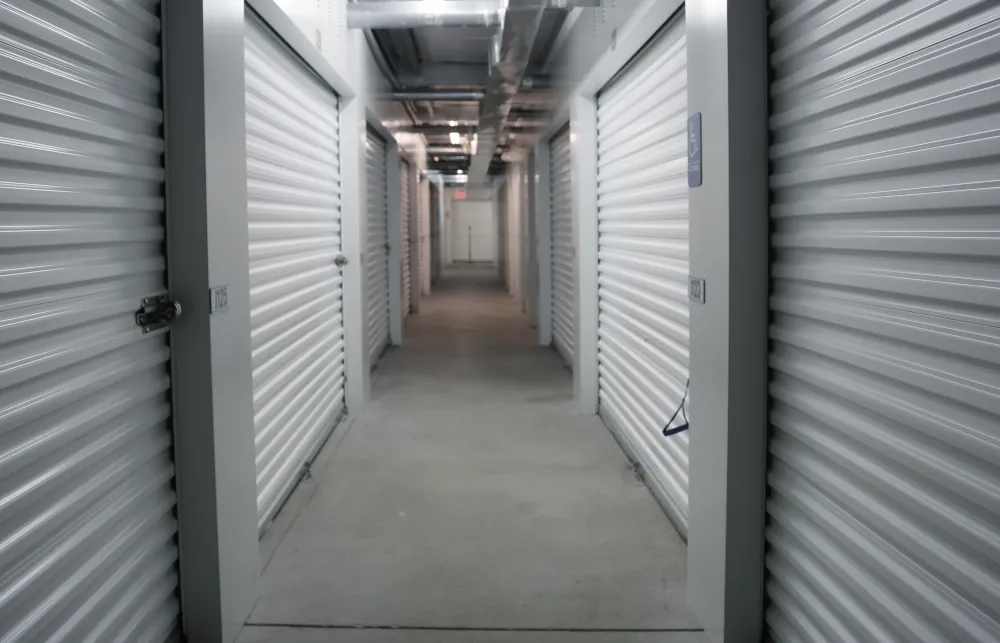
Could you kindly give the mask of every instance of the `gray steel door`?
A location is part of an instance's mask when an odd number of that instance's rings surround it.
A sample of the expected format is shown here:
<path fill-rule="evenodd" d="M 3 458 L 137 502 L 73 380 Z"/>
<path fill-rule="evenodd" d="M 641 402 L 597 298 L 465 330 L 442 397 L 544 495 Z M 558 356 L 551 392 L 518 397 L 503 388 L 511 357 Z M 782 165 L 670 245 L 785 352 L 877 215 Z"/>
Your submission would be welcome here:
<path fill-rule="evenodd" d="M 676 18 L 623 73 L 601 92 L 598 98 L 598 185 L 599 407 L 601 415 L 640 466 L 645 480 L 682 534 L 686 534 L 688 518 L 688 432 L 665 437 L 661 431 L 680 406 L 688 378 L 689 314 L 687 294 L 688 256 L 688 209 L 686 124 L 687 116 L 685 22 L 683 16 Z M 679 413 L 673 426 L 683 423 L 684 413 Z"/>
<path fill-rule="evenodd" d="M 145 334 L 134 318 L 143 297 L 165 292 L 163 126 L 159 3 L 66 3 L 21 1 L 0 4 L 0 276 L 0 639 L 7 641 L 161 643 L 178 628 L 177 556 L 168 336 L 165 327 Z"/>
<path fill-rule="evenodd" d="M 411 313 L 411 294 L 412 290 L 411 279 L 411 230 L 411 208 L 410 183 L 412 179 L 410 172 L 410 164 L 403 159 L 400 164 L 401 188 L 401 215 L 402 237 L 402 286 L 403 296 L 402 307 L 404 318 Z"/>
<path fill-rule="evenodd" d="M 389 289 L 389 256 L 386 142 L 378 135 L 368 129 L 366 139 L 367 206 L 367 256 L 366 260 L 367 280 L 367 319 L 370 362 L 373 366 L 389 343 L 389 322 L 390 312 Z"/>
<path fill-rule="evenodd" d="M 767 629 L 778 641 L 1000 641 L 1000 93 L 1000 5 L 995 1 L 837 2 L 807 7 L 794 2 L 772 2 L 771 150 L 772 224 L 771 424 L 767 540 Z"/>
<path fill-rule="evenodd" d="M 568 365 L 572 367 L 575 342 L 575 260 L 571 190 L 571 156 L 568 125 L 550 140 L 550 169 L 551 281 L 551 309 L 552 343 Z"/>
<path fill-rule="evenodd" d="M 341 268 L 335 262 L 341 251 L 341 223 L 337 96 L 288 49 L 254 14 L 248 12 L 245 23 L 246 114 L 251 332 L 259 531 L 263 531 L 294 487 L 305 468 L 344 412 L 345 371 Z"/>

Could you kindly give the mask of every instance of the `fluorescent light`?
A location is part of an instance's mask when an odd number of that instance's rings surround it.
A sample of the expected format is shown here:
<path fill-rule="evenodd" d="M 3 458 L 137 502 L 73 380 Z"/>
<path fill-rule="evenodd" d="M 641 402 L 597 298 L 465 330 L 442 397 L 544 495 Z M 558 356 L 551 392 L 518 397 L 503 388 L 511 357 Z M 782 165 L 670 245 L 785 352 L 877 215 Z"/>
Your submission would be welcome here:
<path fill-rule="evenodd" d="M 449 139 L 451 144 L 455 145 L 459 145 L 461 142 L 461 137 L 459 133 L 454 131 L 449 134 Z"/>
<path fill-rule="evenodd" d="M 447 121 L 449 126 L 454 127 L 458 125 L 458 122 L 454 120 Z"/>
<path fill-rule="evenodd" d="M 458 169 L 457 172 L 457 174 L 461 175 L 465 173 L 464 172 L 462 169 Z"/>

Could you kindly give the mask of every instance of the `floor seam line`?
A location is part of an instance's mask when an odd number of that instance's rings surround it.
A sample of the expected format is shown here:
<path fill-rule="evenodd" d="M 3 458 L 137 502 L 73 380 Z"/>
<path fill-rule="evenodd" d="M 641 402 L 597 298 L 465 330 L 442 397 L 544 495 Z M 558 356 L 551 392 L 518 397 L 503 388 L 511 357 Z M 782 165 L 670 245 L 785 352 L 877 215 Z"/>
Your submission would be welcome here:
<path fill-rule="evenodd" d="M 246 622 L 245 627 L 305 629 L 354 630 L 394 631 L 463 632 L 558 633 L 690 633 L 704 632 L 704 628 L 697 627 L 681 628 L 588 628 L 502 627 L 442 626 L 371 625 L 359 624 L 313 624 L 266 622 Z"/>

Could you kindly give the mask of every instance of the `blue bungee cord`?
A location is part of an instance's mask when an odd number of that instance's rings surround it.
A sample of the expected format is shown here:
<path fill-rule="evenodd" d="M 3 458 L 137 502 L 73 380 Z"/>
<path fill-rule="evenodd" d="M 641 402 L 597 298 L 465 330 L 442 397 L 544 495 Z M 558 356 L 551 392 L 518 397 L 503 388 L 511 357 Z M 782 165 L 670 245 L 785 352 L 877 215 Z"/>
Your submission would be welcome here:
<path fill-rule="evenodd" d="M 670 436 L 675 435 L 689 429 L 689 421 L 686 414 L 685 406 L 689 388 L 690 380 L 689 378 L 686 383 L 684 393 L 680 404 L 663 429 L 663 436 Z M 670 426 L 677 417 L 679 413 L 683 413 L 684 423 L 672 428 Z"/>

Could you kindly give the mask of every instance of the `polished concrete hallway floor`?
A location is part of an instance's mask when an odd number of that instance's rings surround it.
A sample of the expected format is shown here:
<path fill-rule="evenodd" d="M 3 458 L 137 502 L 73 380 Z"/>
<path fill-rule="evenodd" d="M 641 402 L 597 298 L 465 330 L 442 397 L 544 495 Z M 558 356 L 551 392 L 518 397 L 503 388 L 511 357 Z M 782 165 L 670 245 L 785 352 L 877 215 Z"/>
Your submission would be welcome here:
<path fill-rule="evenodd" d="M 536 345 L 535 335 L 515 305 L 483 269 L 469 268 L 451 275 L 407 322 L 405 346 L 388 351 L 373 374 L 372 405 L 362 420 L 331 439 L 315 463 L 312 477 L 299 487 L 263 541 L 261 594 L 239 643 L 700 643 L 705 640 L 685 603 L 685 546 L 644 486 L 634 478 L 617 444 L 597 418 L 576 416 L 572 404 L 572 377 L 555 352 Z"/>

